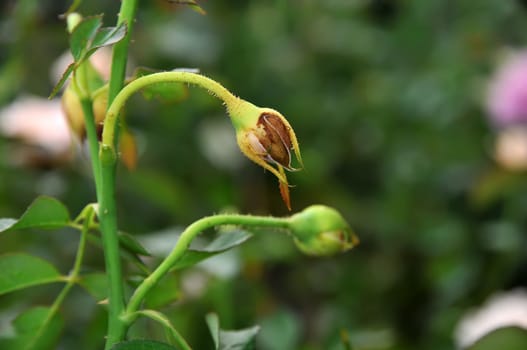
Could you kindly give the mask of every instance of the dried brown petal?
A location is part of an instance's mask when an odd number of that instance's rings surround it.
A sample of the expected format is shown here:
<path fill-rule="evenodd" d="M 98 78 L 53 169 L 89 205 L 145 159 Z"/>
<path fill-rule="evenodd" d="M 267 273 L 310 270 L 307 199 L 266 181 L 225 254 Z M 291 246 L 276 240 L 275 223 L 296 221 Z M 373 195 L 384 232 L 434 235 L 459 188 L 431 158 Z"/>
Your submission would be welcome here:
<path fill-rule="evenodd" d="M 291 168 L 291 155 L 290 151 L 293 146 L 290 135 L 290 130 L 288 126 L 284 124 L 280 117 L 269 113 L 262 113 L 259 118 L 257 124 L 260 131 L 258 134 L 258 139 L 267 152 L 268 153 L 266 157 L 268 161 L 274 162 L 289 169 Z"/>

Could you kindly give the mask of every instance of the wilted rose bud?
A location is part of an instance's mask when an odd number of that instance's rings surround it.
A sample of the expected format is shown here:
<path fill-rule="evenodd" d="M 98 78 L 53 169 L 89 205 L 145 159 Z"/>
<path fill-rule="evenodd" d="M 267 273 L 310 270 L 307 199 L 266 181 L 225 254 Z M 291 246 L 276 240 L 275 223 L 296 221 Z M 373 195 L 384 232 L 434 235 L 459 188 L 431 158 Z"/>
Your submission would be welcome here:
<path fill-rule="evenodd" d="M 305 209 L 301 212 L 291 216 L 289 227 L 293 236 L 295 243 L 300 250 L 306 254 L 317 256 L 326 256 L 349 250 L 358 244 L 359 240 L 342 216 L 336 210 L 326 206 L 320 205 L 314 205 Z"/>
<path fill-rule="evenodd" d="M 284 169 L 291 171 L 295 169 L 291 165 L 291 151 L 294 151 L 296 158 L 302 167 L 302 162 L 298 142 L 295 134 L 292 128 L 286 119 L 278 112 L 272 109 L 258 107 L 246 101 L 238 99 L 233 107 L 228 105 L 229 113 L 237 134 L 237 141 L 242 152 L 250 159 L 261 166 L 270 171 L 279 179 L 280 191 L 282 197 L 289 210 L 291 209 L 288 184 Z"/>

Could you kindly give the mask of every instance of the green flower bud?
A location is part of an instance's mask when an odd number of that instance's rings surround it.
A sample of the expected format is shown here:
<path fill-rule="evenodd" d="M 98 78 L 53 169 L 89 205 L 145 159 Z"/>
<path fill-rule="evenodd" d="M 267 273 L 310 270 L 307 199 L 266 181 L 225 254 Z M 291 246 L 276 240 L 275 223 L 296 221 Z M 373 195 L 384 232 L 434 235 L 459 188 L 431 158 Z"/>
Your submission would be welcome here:
<path fill-rule="evenodd" d="M 326 206 L 320 205 L 313 205 L 294 215 L 290 219 L 289 227 L 295 243 L 300 250 L 306 254 L 316 256 L 327 256 L 346 251 L 352 248 L 358 244 L 359 240 L 342 216 L 336 210 Z"/>

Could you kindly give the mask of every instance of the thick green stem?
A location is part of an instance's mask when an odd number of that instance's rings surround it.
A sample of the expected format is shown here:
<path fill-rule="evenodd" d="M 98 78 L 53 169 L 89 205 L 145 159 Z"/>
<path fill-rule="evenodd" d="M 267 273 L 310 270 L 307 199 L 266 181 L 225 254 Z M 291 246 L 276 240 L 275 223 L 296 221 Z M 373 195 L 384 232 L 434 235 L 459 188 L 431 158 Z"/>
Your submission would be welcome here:
<path fill-rule="evenodd" d="M 113 142 L 110 147 L 100 145 L 100 172 L 101 180 L 98 192 L 98 201 L 100 206 L 98 214 L 101 226 L 106 269 L 109 283 L 108 328 L 105 349 L 109 349 L 115 344 L 125 339 L 126 327 L 119 317 L 124 309 L 124 291 L 119 250 L 118 232 L 115 197 L 116 167 L 117 157 L 115 151 L 115 146 Z M 108 95 L 108 104 L 110 105 L 123 86 L 126 70 L 129 43 L 138 0 L 122 0 L 117 24 L 126 23 L 127 31 L 125 38 L 113 46 L 111 74 Z M 112 132 L 116 132 L 115 128 Z"/>
<path fill-rule="evenodd" d="M 132 31 L 137 4 L 138 0 L 122 0 L 121 6 L 118 18 L 117 26 L 123 23 L 125 23 L 127 27 L 127 33 L 125 37 L 113 46 L 112 56 L 111 79 L 110 77 L 108 102 L 110 105 L 114 99 L 122 88 L 124 84 L 124 82 L 128 57 L 128 50 L 130 39 L 130 34 Z"/>
<path fill-rule="evenodd" d="M 200 86 L 208 90 L 219 98 L 224 101 L 227 106 L 230 110 L 235 110 L 240 103 L 238 98 L 217 82 L 202 75 L 183 71 L 174 71 L 170 72 L 161 72 L 143 76 L 131 82 L 122 89 L 110 105 L 105 118 L 102 140 L 103 144 L 115 147 L 115 132 L 117 120 L 120 111 L 129 97 L 142 88 L 152 84 L 161 83 L 186 83 Z"/>
<path fill-rule="evenodd" d="M 233 225 L 257 227 L 269 227 L 285 229 L 289 228 L 289 218 L 282 218 L 229 214 L 222 214 L 203 218 L 193 223 L 184 230 L 172 251 L 154 271 L 146 278 L 142 282 L 135 291 L 128 304 L 123 319 L 130 323 L 134 320 L 134 314 L 137 310 L 148 292 L 171 268 L 182 256 L 188 248 L 192 240 L 200 233 L 211 227 L 222 225 Z"/>
<path fill-rule="evenodd" d="M 124 290 L 122 276 L 122 271 L 119 250 L 119 243 L 117 233 L 117 224 L 115 194 L 116 155 L 111 148 L 102 146 L 100 155 L 101 165 L 101 192 L 102 196 L 99 201 L 99 211 L 98 215 L 102 232 L 102 240 L 104 252 L 106 269 L 109 285 L 109 303 L 108 307 L 109 311 L 107 340 L 105 349 L 108 349 L 116 343 L 124 339 L 126 330 L 124 324 L 119 318 L 124 309 Z"/>

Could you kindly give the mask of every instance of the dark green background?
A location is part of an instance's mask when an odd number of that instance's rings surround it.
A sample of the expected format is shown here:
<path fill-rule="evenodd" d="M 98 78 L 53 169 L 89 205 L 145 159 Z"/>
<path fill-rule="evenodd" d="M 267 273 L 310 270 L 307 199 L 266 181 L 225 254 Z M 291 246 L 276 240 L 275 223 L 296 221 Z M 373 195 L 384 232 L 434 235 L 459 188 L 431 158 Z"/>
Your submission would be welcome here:
<path fill-rule="evenodd" d="M 238 273 L 227 278 L 207 275 L 203 295 L 196 299 L 188 298 L 167 310 L 181 331 L 198 350 L 210 345 L 203 316 L 211 310 L 218 312 L 224 328 L 243 328 L 259 322 L 263 327 L 257 349 L 341 349 L 339 331 L 347 330 L 356 349 L 453 349 L 453 329 L 463 314 L 497 291 L 525 285 L 527 273 L 526 237 L 527 189 L 523 174 L 501 170 L 492 158 L 495 133 L 485 113 L 485 86 L 505 49 L 522 48 L 527 40 L 527 8 L 522 1 L 472 0 L 361 0 L 202 1 L 206 16 L 159 1 L 141 1 L 129 54 L 135 64 L 165 70 L 181 67 L 198 68 L 250 102 L 280 110 L 292 124 L 300 141 L 306 169 L 291 175 L 293 212 L 318 202 L 338 208 L 361 238 L 361 245 L 345 255 L 327 259 L 301 257 L 289 240 L 272 233 L 253 239 L 238 251 Z M 120 169 L 118 183 L 119 221 L 122 229 L 138 235 L 176 226 L 184 226 L 202 216 L 231 208 L 244 213 L 288 215 L 280 198 L 276 179 L 225 145 L 231 164 L 211 157 L 204 149 L 204 141 L 235 137 L 221 104 L 203 91 L 191 87 L 189 99 L 170 106 L 134 97 L 127 110 L 128 123 L 138 136 L 141 152 L 136 172 Z M 6 105 L 22 94 L 48 95 L 54 85 L 49 78 L 50 65 L 68 47 L 64 24 L 58 17 L 70 3 L 62 1 L 24 1 L 5 1 L 0 7 L 0 104 Z M 14 167 L 8 160 L 18 143 L 1 138 L 0 143 L 0 217 L 18 217 L 35 196 L 47 191 L 68 205 L 73 215 L 95 198 L 86 158 L 58 166 Z M 0 251 L 31 251 L 69 269 L 77 236 L 67 232 L 23 233 L 0 237 Z M 72 318 L 64 340 L 69 345 L 82 338 L 88 350 L 103 316 L 80 289 L 66 306 L 65 315 Z M 0 308 L 16 302 L 49 303 L 56 290 L 48 287 L 0 299 Z M 84 15 L 104 13 L 107 26 L 115 22 L 119 1 L 88 1 L 79 9 Z M 94 248 L 87 261 L 90 268 L 101 269 L 102 255 Z M 48 183 L 59 184 L 56 192 Z"/>

